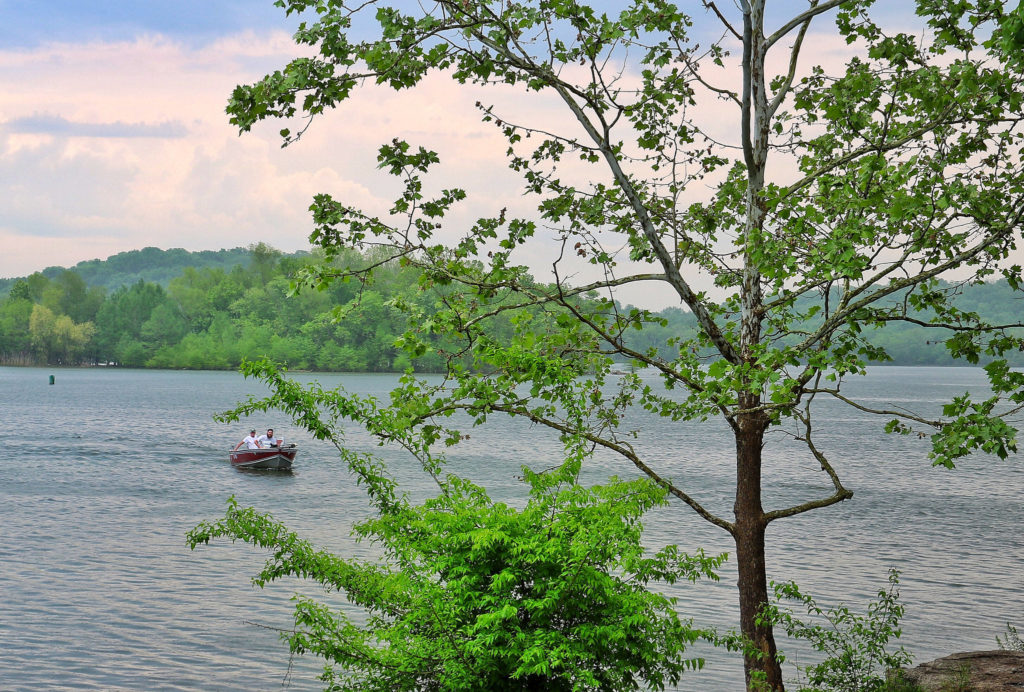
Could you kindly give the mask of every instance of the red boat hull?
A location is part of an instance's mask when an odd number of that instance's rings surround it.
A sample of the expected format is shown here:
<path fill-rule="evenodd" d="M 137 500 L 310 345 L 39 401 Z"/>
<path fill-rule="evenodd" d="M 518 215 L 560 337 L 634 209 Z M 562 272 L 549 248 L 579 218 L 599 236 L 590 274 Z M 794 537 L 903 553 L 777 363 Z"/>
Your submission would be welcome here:
<path fill-rule="evenodd" d="M 233 450 L 229 452 L 231 465 L 239 468 L 270 470 L 290 470 L 298 450 L 294 446 L 285 448 L 247 449 Z"/>

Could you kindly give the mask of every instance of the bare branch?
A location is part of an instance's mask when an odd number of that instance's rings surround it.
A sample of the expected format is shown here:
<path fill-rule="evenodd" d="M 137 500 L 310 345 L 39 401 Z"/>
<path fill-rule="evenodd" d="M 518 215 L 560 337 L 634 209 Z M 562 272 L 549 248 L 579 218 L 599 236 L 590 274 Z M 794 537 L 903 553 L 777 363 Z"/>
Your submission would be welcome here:
<path fill-rule="evenodd" d="M 938 328 L 947 329 L 953 331 L 961 331 L 979 333 L 984 332 L 999 331 L 1007 329 L 1020 328 L 1024 327 L 1024 323 L 1012 323 L 997 325 L 978 324 L 976 325 L 964 325 L 960 324 L 927 322 L 904 315 L 897 316 L 881 316 L 880 319 L 887 322 L 906 322 L 919 326 L 929 328 Z"/>
<path fill-rule="evenodd" d="M 772 100 L 768 108 L 767 117 L 773 117 L 789 92 L 795 78 L 798 61 L 802 43 L 810 24 L 810 18 L 808 18 L 801 27 L 790 53 L 790 58 L 788 72 L 784 82 Z"/>
<path fill-rule="evenodd" d="M 705 9 L 711 9 L 717 16 L 727 30 L 738 40 L 742 41 L 742 35 L 738 32 L 735 29 L 717 7 L 714 1 L 710 2 L 706 1 L 704 3 Z"/>
<path fill-rule="evenodd" d="M 812 0 L 810 8 L 796 17 L 792 19 L 768 37 L 766 41 L 766 49 L 782 38 L 790 31 L 797 26 L 804 24 L 804 30 L 814 17 L 834 8 L 842 4 L 845 0 L 829 0 L 821 5 L 817 5 L 817 0 Z"/>
<path fill-rule="evenodd" d="M 719 517 L 708 510 L 696 500 L 656 472 L 644 462 L 629 444 L 603 438 L 589 431 L 579 431 L 559 422 L 543 417 L 528 409 L 496 404 L 489 407 L 493 410 L 527 418 L 532 421 L 563 433 L 577 435 L 605 449 L 616 452 L 630 461 L 638 469 L 671 494 L 685 503 L 704 519 L 732 534 L 734 530 L 734 524 Z"/>
<path fill-rule="evenodd" d="M 765 513 L 765 521 L 770 522 L 780 518 L 792 516 L 815 509 L 832 505 L 853 497 L 853 492 L 843 486 L 837 472 L 825 456 L 814 443 L 812 437 L 811 407 L 814 397 L 813 392 L 805 403 L 804 412 L 796 416 L 804 425 L 804 436 L 795 438 L 804 442 L 821 467 L 821 470 L 826 472 L 832 482 L 835 491 L 831 496 L 783 509 Z M 820 382 L 822 373 L 818 372 L 816 376 L 816 387 Z"/>
<path fill-rule="evenodd" d="M 743 7 L 743 32 L 742 77 L 741 114 L 741 135 L 744 160 L 748 170 L 756 170 L 756 165 L 754 159 L 753 146 L 751 136 L 751 112 L 752 108 L 751 99 L 752 80 L 753 32 L 751 10 L 746 1 L 741 3 Z"/>
<path fill-rule="evenodd" d="M 827 394 L 858 410 L 875 415 L 891 416 L 913 421 L 937 429 L 944 427 L 945 423 L 941 420 L 927 419 L 902 410 L 876 409 L 865 406 L 841 394 L 839 389 L 823 388 L 807 389 L 805 392 L 813 394 L 818 393 L 822 393 Z"/>

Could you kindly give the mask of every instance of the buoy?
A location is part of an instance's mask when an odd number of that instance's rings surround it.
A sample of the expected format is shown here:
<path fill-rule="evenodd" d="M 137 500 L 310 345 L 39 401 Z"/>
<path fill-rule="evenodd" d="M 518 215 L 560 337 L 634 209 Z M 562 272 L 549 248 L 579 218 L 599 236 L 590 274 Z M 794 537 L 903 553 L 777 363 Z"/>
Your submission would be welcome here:
<path fill-rule="evenodd" d="M 50 385 L 54 385 L 55 383 L 55 377 L 54 375 L 50 375 L 49 378 L 49 383 Z"/>

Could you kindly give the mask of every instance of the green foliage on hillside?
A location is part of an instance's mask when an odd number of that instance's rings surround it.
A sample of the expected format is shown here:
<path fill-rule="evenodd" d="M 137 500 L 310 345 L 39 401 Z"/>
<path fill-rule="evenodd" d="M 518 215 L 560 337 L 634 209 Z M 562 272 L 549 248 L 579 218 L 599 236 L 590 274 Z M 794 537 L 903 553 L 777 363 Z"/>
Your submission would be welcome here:
<path fill-rule="evenodd" d="M 384 267 L 373 283 L 339 283 L 328 291 L 309 290 L 293 294 L 292 277 L 298 273 L 325 270 L 323 258 L 305 253 L 287 256 L 261 243 L 244 250 L 245 262 L 230 267 L 186 266 L 164 284 L 139 278 L 168 267 L 166 260 L 177 256 L 176 251 L 123 253 L 108 260 L 113 266 L 97 268 L 92 275 L 106 281 L 112 276 L 134 277 L 134 281 L 108 292 L 99 286 L 88 286 L 77 269 L 62 270 L 51 278 L 43 271 L 13 282 L 6 297 L 0 300 L 0 363 L 24 365 L 113 363 L 121 366 L 185 369 L 235 369 L 244 358 L 268 357 L 295 369 L 342 371 L 401 371 L 413 364 L 395 343 L 408 327 L 407 319 L 391 306 L 396 299 L 408 305 L 425 300 L 416 286 L 416 276 L 395 266 Z M 435 353 L 416 362 L 419 369 L 437 369 L 443 356 Z M 153 267 L 144 264 L 145 257 L 156 257 L 164 266 Z M 422 304 L 422 312 L 433 312 L 433 305 Z M 500 320 L 494 318 L 492 325 L 500 331 Z"/>
<path fill-rule="evenodd" d="M 232 369 L 244 360 L 265 356 L 295 369 L 370 372 L 401 371 L 411 366 L 420 371 L 440 371 L 446 359 L 460 357 L 443 347 L 412 360 L 399 341 L 410 325 L 406 307 L 416 306 L 419 332 L 426 334 L 443 296 L 420 290 L 415 270 L 391 264 L 376 273 L 372 283 L 336 282 L 328 290 L 292 290 L 294 276 L 330 269 L 321 256 L 304 253 L 285 255 L 261 243 L 246 249 L 201 253 L 147 248 L 77 265 L 75 269 L 46 270 L 12 282 L 0 304 L 0 363 L 21 365 L 114 363 L 121 366 L 184 369 Z M 954 362 L 942 344 L 948 331 L 907 323 L 892 323 L 865 334 L 871 344 L 884 347 L 896 365 L 945 365 Z M 623 335 L 631 349 L 672 358 L 671 348 L 696 333 L 694 315 L 673 306 L 657 313 L 661 321 Z M 977 312 L 992 323 L 1016 323 L 1022 306 L 1006 281 L 959 288 L 946 284 L 960 310 Z M 512 324 L 500 315 L 489 318 L 489 330 L 505 343 L 515 338 Z M 143 277 L 158 275 L 170 277 L 157 282 Z M 104 288 L 123 279 L 131 280 L 112 289 Z M 179 267 L 189 256 L 197 265 Z M 1010 361 L 1024 366 L 1024 355 Z M 551 319 L 539 312 L 534 319 Z M 810 304 L 797 306 L 806 313 Z M 207 260 L 218 266 L 201 266 Z"/>
<path fill-rule="evenodd" d="M 173 279 L 181 275 L 186 268 L 219 268 L 229 272 L 235 266 L 248 266 L 251 256 L 251 249 L 241 248 L 191 252 L 180 248 L 164 250 L 153 247 L 147 247 L 140 250 L 133 250 L 116 254 L 104 260 L 96 259 L 83 261 L 70 268 L 89 286 L 103 288 L 109 293 L 123 286 L 134 284 L 139 280 L 159 284 L 165 287 Z M 65 267 L 51 266 L 38 273 L 46 278 L 54 281 L 66 271 Z M 0 296 L 6 295 L 20 278 L 2 278 L 0 282 Z"/>

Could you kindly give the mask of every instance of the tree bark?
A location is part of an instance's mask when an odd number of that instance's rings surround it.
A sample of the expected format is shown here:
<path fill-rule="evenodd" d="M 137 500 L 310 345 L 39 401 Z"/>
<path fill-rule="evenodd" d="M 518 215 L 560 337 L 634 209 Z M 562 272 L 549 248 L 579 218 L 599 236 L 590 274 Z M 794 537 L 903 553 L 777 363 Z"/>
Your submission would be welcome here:
<path fill-rule="evenodd" d="M 765 533 L 767 522 L 762 504 L 761 471 L 763 439 L 770 420 L 760 408 L 760 384 L 745 376 L 738 390 L 738 412 L 733 422 L 736 441 L 737 462 L 734 538 L 736 546 L 741 632 L 749 648 L 744 651 L 746 689 L 782 692 L 784 688 L 772 627 L 758 624 L 759 616 L 768 602 L 765 550 Z M 768 45 L 763 34 L 765 0 L 740 1 L 744 18 L 743 41 L 743 79 L 741 137 L 747 176 L 743 246 L 744 263 L 740 290 L 741 304 L 740 357 L 747 366 L 757 369 L 757 347 L 761 340 L 763 297 L 759 260 L 754 253 L 763 231 L 767 210 L 762 194 L 765 179 L 770 114 L 764 64 Z M 755 673 L 763 674 L 764 680 L 756 680 Z"/>
<path fill-rule="evenodd" d="M 737 478 L 734 511 L 736 519 L 733 535 L 736 547 L 741 633 L 751 649 L 744 652 L 745 684 L 750 691 L 767 689 L 776 692 L 784 691 L 781 669 L 776 657 L 777 651 L 772 626 L 758 623 L 760 614 L 768 602 L 765 549 L 765 533 L 767 525 L 761 501 L 761 470 L 763 437 L 768 422 L 762 412 L 738 415 L 735 431 L 737 459 Z M 755 673 L 762 673 L 765 677 L 764 684 L 755 680 Z"/>

